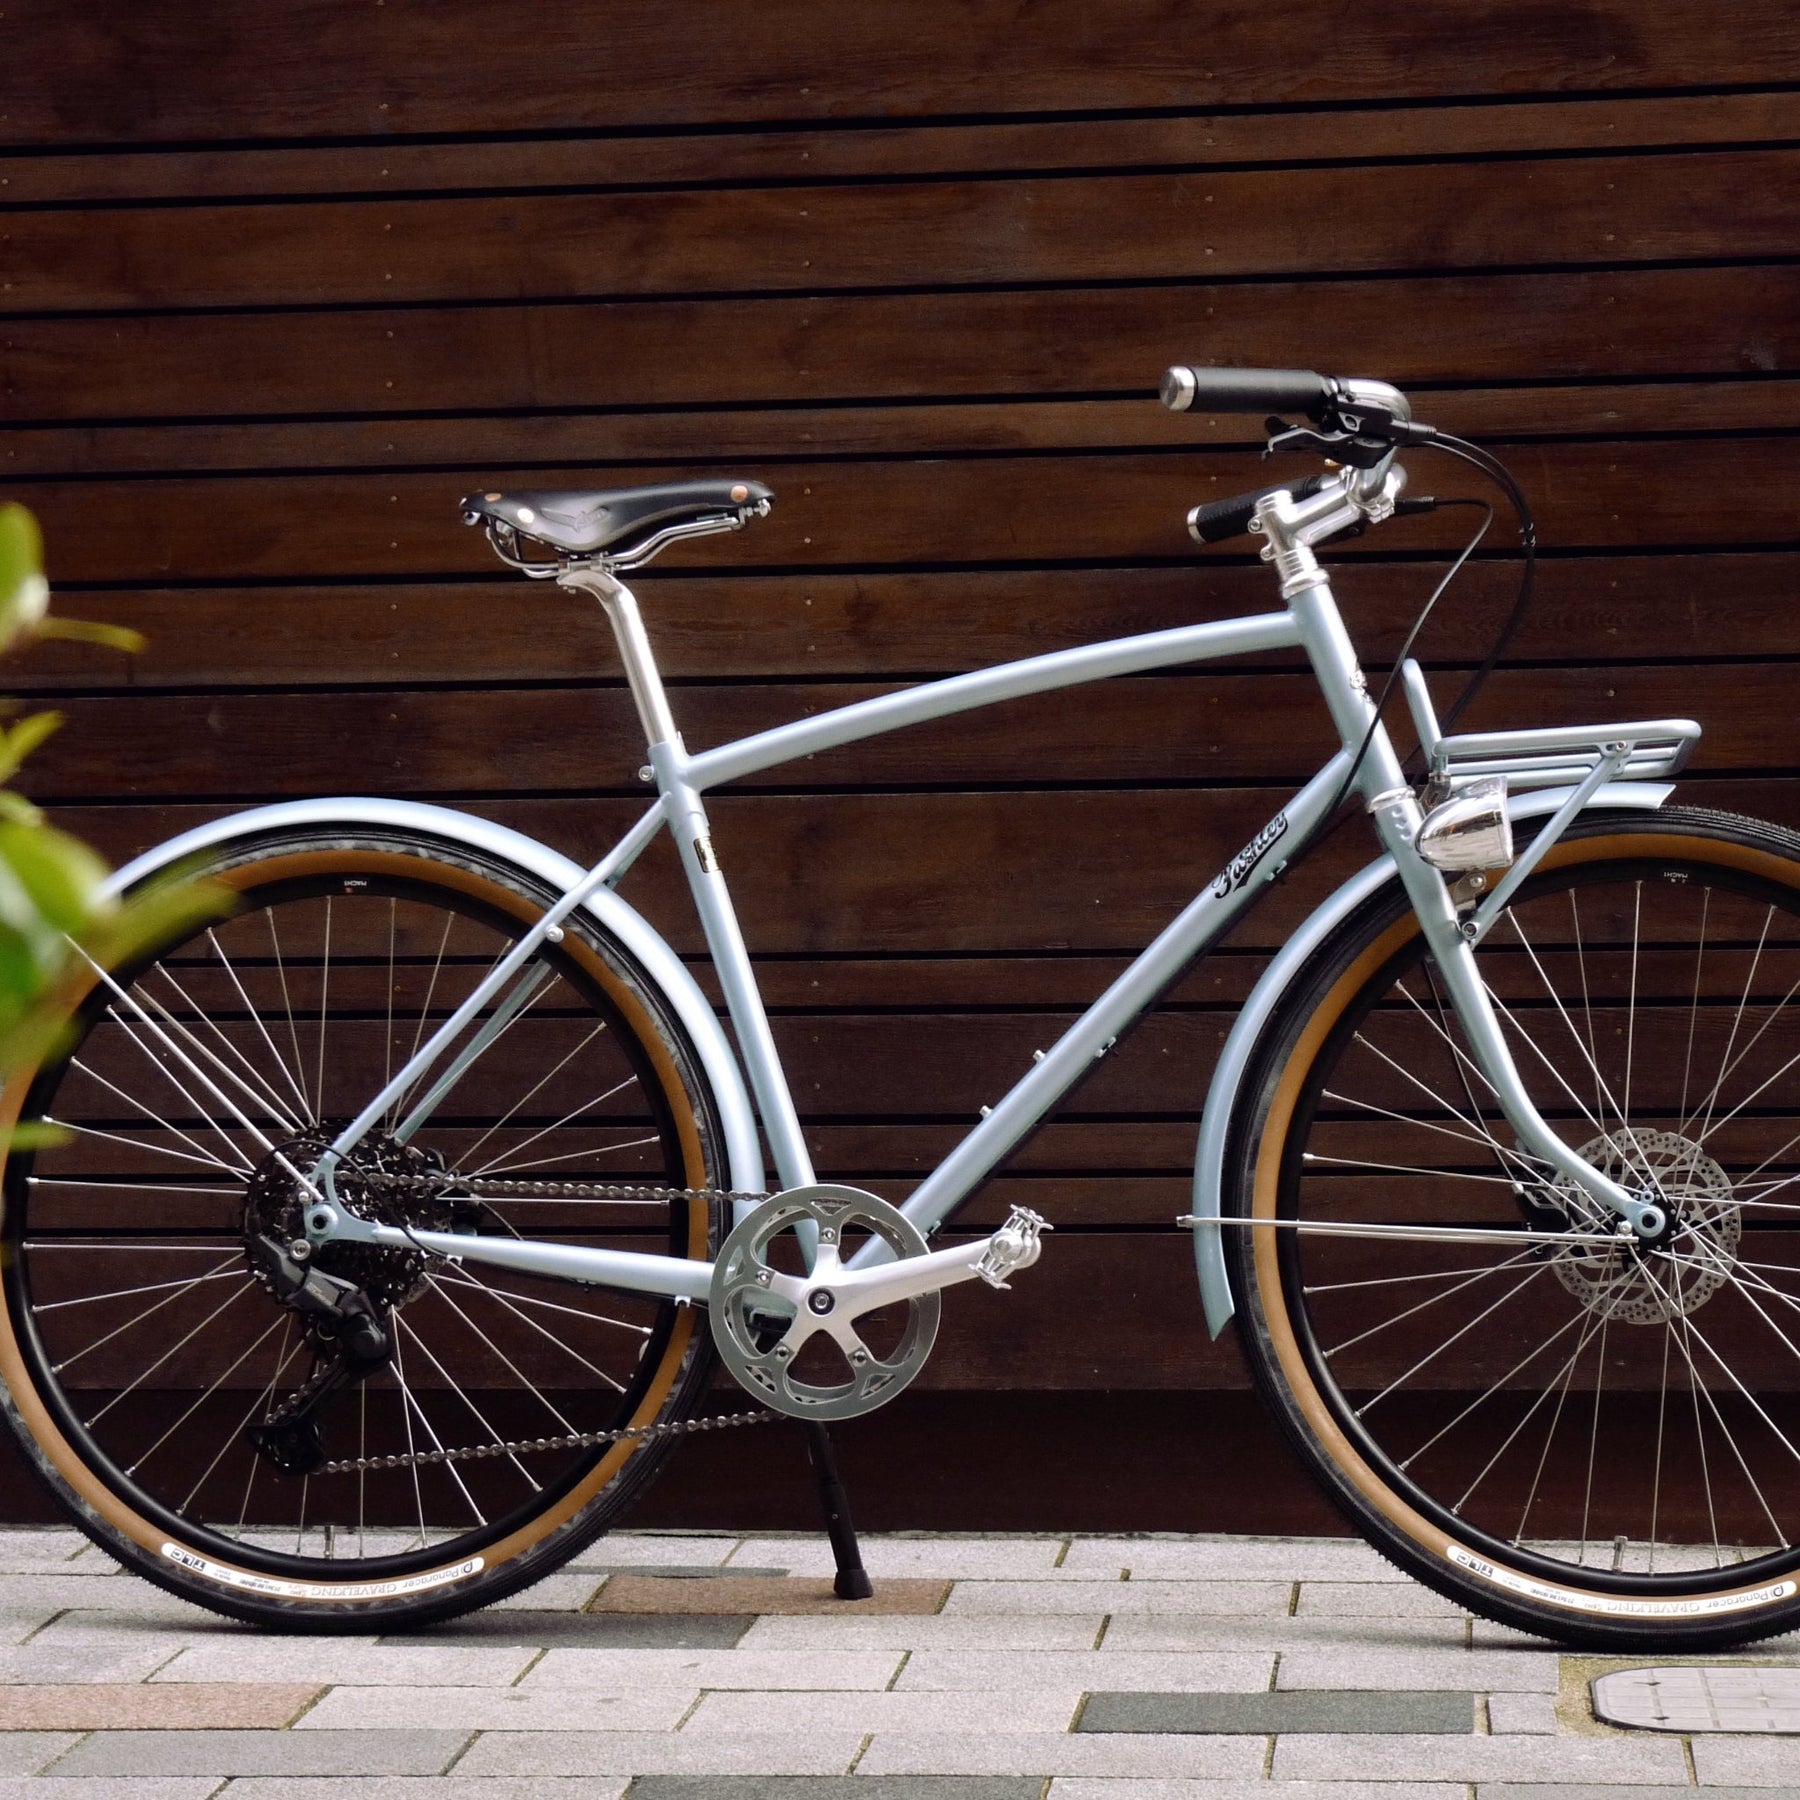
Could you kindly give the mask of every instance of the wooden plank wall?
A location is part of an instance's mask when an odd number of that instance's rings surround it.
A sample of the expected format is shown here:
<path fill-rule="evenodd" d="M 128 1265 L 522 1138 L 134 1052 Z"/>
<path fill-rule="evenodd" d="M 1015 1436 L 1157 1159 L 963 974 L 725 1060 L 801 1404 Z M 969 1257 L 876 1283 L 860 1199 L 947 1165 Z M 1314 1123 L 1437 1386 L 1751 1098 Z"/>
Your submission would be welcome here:
<path fill-rule="evenodd" d="M 305 0 L 254 8 L 14 0 L 0 82 L 0 482 L 42 514 L 63 610 L 140 626 L 153 647 L 134 661 L 61 647 L 8 674 L 69 715 L 29 785 L 117 859 L 211 813 L 274 797 L 351 790 L 444 800 L 594 855 L 640 806 L 628 705 L 597 615 L 500 573 L 454 506 L 472 484 L 619 485 L 685 471 L 764 477 L 780 495 L 768 522 L 666 558 L 640 584 L 691 743 L 702 744 L 929 674 L 1265 604 L 1266 575 L 1244 554 L 1192 555 L 1182 513 L 1262 477 L 1244 421 L 1170 418 L 1150 398 L 1165 361 L 1298 365 L 1395 379 L 1427 418 L 1499 448 L 1540 508 L 1543 598 L 1477 717 L 1524 723 L 1693 711 L 1708 725 L 1692 793 L 1800 822 L 1793 673 L 1800 313 L 1800 6 L 1743 0 L 1493 0 L 1356 15 L 1327 0 L 1255 9 L 1202 0 L 915 0 L 703 6 Z M 1305 679 L 1278 660 L 1037 700 L 780 770 L 718 805 L 719 833 L 823 1173 L 897 1195 L 1309 771 L 1328 735 Z M 1077 1420 L 1095 1443 L 1127 1416 L 1146 1469 L 1131 1522 L 1199 1526 L 1236 1516 L 1154 1477 L 1195 1415 L 1177 1395 L 1242 1387 L 1236 1349 L 1205 1342 L 1179 1212 L 1210 1060 L 1264 953 L 1363 848 L 1346 833 L 1103 1067 L 970 1215 L 1024 1198 L 1059 1225 L 1048 1257 L 1010 1298 L 954 1300 L 926 1392 L 955 1407 L 964 1446 L 1008 1446 L 1003 1418 Z M 1390 653 L 1468 514 L 1399 524 L 1345 557 L 1344 597 L 1372 666 Z M 1511 600 L 1512 563 L 1476 564 L 1426 641 L 1443 693 L 1480 657 Z M 895 1522 L 976 1522 L 966 1492 L 909 1514 L 891 1462 L 875 1510 Z M 691 951 L 666 863 L 632 885 Z M 1418 457 L 1419 488 L 1467 492 L 1462 475 Z"/>

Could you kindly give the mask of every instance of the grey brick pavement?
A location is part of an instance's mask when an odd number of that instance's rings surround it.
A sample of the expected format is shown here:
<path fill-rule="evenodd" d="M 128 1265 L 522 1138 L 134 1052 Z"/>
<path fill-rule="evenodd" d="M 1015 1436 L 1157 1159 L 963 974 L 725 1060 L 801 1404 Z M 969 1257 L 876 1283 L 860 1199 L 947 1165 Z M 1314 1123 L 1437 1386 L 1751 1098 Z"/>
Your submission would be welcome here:
<path fill-rule="evenodd" d="M 1800 1739 L 1610 1733 L 1571 1711 L 1560 1655 L 1539 1641 L 1473 1620 L 1402 1578 L 1361 1545 L 1338 1540 L 890 1536 L 867 1541 L 875 1578 L 950 1584 L 938 1613 L 705 1614 L 680 1611 L 682 1584 L 706 1575 L 817 1579 L 831 1568 L 823 1539 L 627 1533 L 593 1545 L 577 1567 L 476 1617 L 394 1637 L 280 1638 L 223 1622 L 122 1574 L 71 1532 L 0 1531 L 0 1683 L 21 1722 L 65 1716 L 31 1712 L 34 1694 L 56 1692 L 99 1730 L 0 1732 L 0 1800 L 727 1800 L 1628 1800 L 1735 1800 L 1800 1792 Z M 324 1690 L 286 1729 L 135 1729 L 160 1691 L 171 1711 L 202 1690 L 247 1709 L 264 1690 Z M 616 1573 L 656 1577 L 657 1612 L 586 1611 Z M 1757 1660 L 1800 1664 L 1800 1639 L 1754 1651 Z"/>

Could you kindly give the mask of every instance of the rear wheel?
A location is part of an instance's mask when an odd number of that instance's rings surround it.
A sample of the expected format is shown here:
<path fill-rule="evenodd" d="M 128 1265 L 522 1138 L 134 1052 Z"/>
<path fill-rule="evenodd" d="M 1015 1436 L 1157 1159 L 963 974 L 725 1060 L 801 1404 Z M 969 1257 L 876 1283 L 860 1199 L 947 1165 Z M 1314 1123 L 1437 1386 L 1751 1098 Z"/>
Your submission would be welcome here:
<path fill-rule="evenodd" d="M 1470 1054 L 1409 908 L 1395 895 L 1374 900 L 1327 945 L 1270 1033 L 1253 1102 L 1238 1134 L 1232 1212 L 1259 1223 L 1229 1233 L 1228 1258 L 1255 1376 L 1297 1447 L 1356 1526 L 1400 1565 L 1477 1613 L 1572 1643 L 1696 1648 L 1750 1640 L 1800 1623 L 1800 837 L 1751 821 L 1673 810 L 1579 825 L 1546 858 L 1484 941 L 1477 959 L 1526 1088 L 1565 1142 L 1673 1215 L 1664 1240 L 1645 1246 L 1596 1242 L 1617 1223 L 1522 1152 Z M 1338 1224 L 1405 1226 L 1419 1237 L 1359 1238 L 1303 1229 Z"/>
<path fill-rule="evenodd" d="M 531 876 L 448 843 L 358 828 L 310 831 L 223 849 L 203 872 L 236 890 L 234 913 L 91 985 L 74 1006 L 74 1048 L 8 1089 L 9 1116 L 49 1116 L 65 1129 L 63 1144 L 6 1160 L 0 1355 L 7 1415 L 36 1467 L 87 1532 L 136 1571 L 209 1608 L 291 1628 L 372 1630 L 483 1605 L 538 1578 L 600 1532 L 648 1482 L 668 1442 L 569 1442 L 680 1419 L 698 1399 L 708 1354 L 691 1308 L 410 1252 L 327 1244 L 310 1265 L 356 1288 L 388 1344 L 375 1366 L 350 1359 L 340 1322 L 297 1311 L 255 1247 L 303 1238 L 293 1167 L 305 1167 L 554 899 Z M 435 1077 L 405 1096 L 343 1165 L 339 1193 L 387 1223 L 710 1257 L 720 1229 L 711 1204 L 686 1191 L 722 1185 L 716 1120 L 698 1060 L 673 1011 L 623 948 L 586 919 L 571 919 L 559 944 L 544 944 L 470 1029 L 517 1005 L 419 1126 L 409 1117 Z M 504 1197 L 457 1201 L 449 1173 L 517 1185 Z M 578 1197 L 603 1184 L 632 1184 L 630 1198 Z M 530 1193 L 531 1182 L 571 1183 L 577 1197 Z"/>

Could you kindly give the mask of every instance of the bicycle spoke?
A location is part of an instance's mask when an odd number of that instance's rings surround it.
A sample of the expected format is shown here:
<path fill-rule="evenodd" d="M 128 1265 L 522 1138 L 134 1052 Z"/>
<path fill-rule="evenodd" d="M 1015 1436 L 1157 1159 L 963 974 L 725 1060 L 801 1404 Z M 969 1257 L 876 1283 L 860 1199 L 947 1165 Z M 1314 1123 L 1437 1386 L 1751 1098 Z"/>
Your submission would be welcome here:
<path fill-rule="evenodd" d="M 574 1361 L 621 1395 L 625 1390 L 622 1383 L 576 1350 L 537 1320 L 520 1310 L 514 1301 L 523 1301 L 529 1298 L 501 1290 L 476 1281 L 456 1282 L 483 1293 L 537 1334 L 555 1345 Z M 575 1312 L 571 1308 L 557 1307 L 551 1309 L 563 1312 Z M 588 1317 L 577 1312 L 577 1317 Z"/>
<path fill-rule="evenodd" d="M 1495 1312 L 1530 1286 L 1544 1271 L 1541 1264 L 1522 1280 L 1467 1322 L 1453 1335 L 1410 1367 L 1407 1371 L 1354 1411 L 1359 1419 L 1437 1359 Z"/>
<path fill-rule="evenodd" d="M 471 1179 L 513 1168 L 537 1166 L 543 1162 L 573 1160 L 574 1156 L 506 1162 L 507 1157 L 516 1158 L 532 1145 L 575 1121 L 616 1096 L 634 1083 L 636 1076 L 629 1076 L 579 1104 L 561 1117 L 489 1161 L 466 1172 Z"/>
<path fill-rule="evenodd" d="M 1515 909 L 1508 909 L 1507 919 L 1531 961 L 1542 985 L 1568 1029 L 1569 1035 L 1593 1074 L 1596 1085 L 1596 1110 L 1603 1119 L 1606 1101 L 1610 1100 L 1623 1128 L 1628 1128 L 1630 1052 L 1628 1047 L 1626 1100 L 1623 1105 L 1614 1097 L 1601 1071 L 1592 1042 L 1584 1042 L 1527 935 Z M 1596 1120 L 1596 1128 L 1611 1139 L 1607 1128 Z M 1589 1011 L 1589 1028 L 1591 1036 L 1593 1022 Z M 1635 942 L 1633 983 L 1635 987 Z M 1583 975 L 1585 993 L 1585 965 Z"/>
<path fill-rule="evenodd" d="M 560 1430 L 566 1434 L 575 1434 L 576 1428 L 561 1410 L 518 1367 L 511 1357 L 480 1326 L 443 1283 L 432 1277 L 431 1287 L 483 1345 L 554 1419 Z"/>
<path fill-rule="evenodd" d="M 217 1038 L 225 1053 L 221 1055 L 181 1021 L 166 1003 L 149 992 L 148 978 L 139 986 L 145 1003 L 154 1009 L 165 1025 L 249 1099 L 269 1111 L 284 1132 L 295 1133 L 300 1127 L 285 1110 L 285 1103 L 212 1018 L 197 1006 L 164 965 L 158 965 L 155 971 L 174 992 L 187 1010 Z"/>
<path fill-rule="evenodd" d="M 37 1303 L 35 1310 L 40 1314 L 124 1298 L 139 1294 L 163 1291 L 174 1288 L 188 1290 L 210 1281 L 237 1279 L 241 1270 L 226 1270 L 220 1273 L 194 1278 L 181 1278 L 171 1281 L 135 1285 L 128 1288 L 111 1290 L 100 1294 L 78 1296 L 67 1300 Z"/>
<path fill-rule="evenodd" d="M 1725 1078 L 1726 1067 L 1730 1062 L 1744 1013 L 1766 943 L 1769 928 L 1773 921 L 1775 909 L 1771 904 L 1767 910 L 1762 928 L 1732 1022 L 1731 1030 L 1721 1062 L 1721 1070 L 1704 1099 L 1705 1112 L 1698 1135 L 1703 1143 L 1711 1126 L 1712 1114 Z M 1686 1134 L 1693 1120 L 1691 1115 L 1683 1117 L 1681 1131 Z"/>
<path fill-rule="evenodd" d="M 303 1087 L 304 1059 L 300 1044 L 298 1029 L 273 909 L 265 910 L 264 916 L 269 932 L 293 1053 L 292 1069 L 303 1110 L 308 1103 Z"/>
<path fill-rule="evenodd" d="M 285 1322 L 278 1316 L 253 1340 L 238 1355 L 174 1420 L 148 1448 L 140 1453 L 126 1473 L 135 1475 L 149 1460 L 223 1385 Z"/>
<path fill-rule="evenodd" d="M 307 1100 L 293 1072 L 278 1052 L 258 1007 L 251 1001 L 233 964 L 218 941 L 215 932 L 209 929 L 206 935 L 210 946 L 267 1048 L 273 1063 L 291 1089 L 299 1107 L 298 1121 L 302 1123 L 307 1119 Z"/>
<path fill-rule="evenodd" d="M 224 1271 L 242 1275 L 242 1270 L 229 1268 L 240 1259 L 234 1251 L 202 1276 L 188 1282 L 114 1329 L 75 1352 L 63 1356 L 56 1366 L 60 1373 L 172 1304 L 199 1281 L 210 1279 Z M 235 1292 L 231 1299 L 238 1298 Z"/>
<path fill-rule="evenodd" d="M 1492 1275 L 1516 1267 L 1529 1253 L 1521 1252 L 1507 1260 L 1464 1279 L 1455 1287 L 1430 1296 L 1402 1312 L 1388 1316 L 1355 1337 L 1335 1343 L 1324 1352 L 1328 1358 L 1335 1357 L 1377 1335 L 1420 1314 L 1427 1309 L 1450 1299 Z"/>
<path fill-rule="evenodd" d="M 320 996 L 314 1117 L 322 1119 L 326 1116 L 324 1092 L 327 1023 L 329 1016 L 328 1004 L 331 951 L 332 898 L 328 893 L 324 903 L 324 939 L 320 972 Z"/>
<path fill-rule="evenodd" d="M 432 1448 L 441 1453 L 446 1449 L 406 1377 L 401 1339 L 406 1334 L 402 1320 L 402 1331 L 392 1339 L 393 1365 L 404 1401 L 430 1440 Z M 439 1465 L 447 1473 L 467 1504 L 476 1523 L 483 1526 L 487 1523 L 486 1517 L 470 1493 L 455 1462 L 447 1461 Z M 415 1462 L 413 1473 L 415 1488 L 419 1487 L 418 1466 Z M 423 1526 L 422 1503 L 421 1499 L 421 1530 Z"/>
<path fill-rule="evenodd" d="M 1590 1314 L 1587 1326 L 1561 1370 L 1549 1379 L 1558 1385 L 1546 1389 L 1534 1400 L 1450 1509 L 1460 1514 L 1482 1482 L 1517 1440 L 1536 1413 L 1556 1393 L 1566 1393 L 1578 1362 L 1593 1334 L 1596 1318 Z M 1512 1376 L 1522 1372 L 1549 1345 L 1547 1340 L 1465 1408 L 1408 1460 L 1414 1460 L 1471 1414 Z"/>
<path fill-rule="evenodd" d="M 1302 1161 L 1309 1164 L 1325 1164 L 1384 1172 L 1399 1173 L 1437 1179 L 1483 1182 L 1504 1187 L 1511 1191 L 1515 1184 L 1508 1177 L 1448 1168 L 1432 1168 L 1375 1161 L 1361 1158 L 1336 1157 L 1312 1152 L 1305 1152 Z"/>
<path fill-rule="evenodd" d="M 506 1441 L 432 1351 L 419 1332 L 401 1315 L 396 1315 L 395 1322 L 437 1372 L 442 1376 L 494 1445 Z M 534 1492 L 541 1491 L 541 1485 L 524 1467 L 516 1455 L 509 1451 L 506 1458 L 517 1470 Z"/>
<path fill-rule="evenodd" d="M 587 1160 L 600 1156 L 620 1153 L 654 1144 L 659 1141 L 656 1135 L 646 1135 L 607 1145 L 594 1146 L 558 1155 L 529 1158 L 522 1162 L 495 1162 L 469 1174 L 470 1179 L 486 1176 L 498 1177 L 523 1171 L 541 1169 L 573 1161 Z"/>
<path fill-rule="evenodd" d="M 520 1111 L 598 1036 L 605 1030 L 605 1021 L 596 1023 L 585 1037 L 555 1064 L 519 1099 L 478 1138 L 462 1152 L 461 1160 L 466 1163 L 498 1132 L 505 1128 Z"/>
<path fill-rule="evenodd" d="M 135 1377 L 129 1386 L 118 1393 L 95 1414 L 83 1421 L 84 1428 L 90 1431 L 117 1405 L 166 1364 L 182 1349 L 247 1293 L 258 1291 L 247 1281 L 223 1302 Z M 121 1333 L 114 1332 L 79 1354 L 84 1356 Z M 66 1370 L 77 1358 L 69 1358 L 59 1365 L 59 1370 Z M 148 1311 L 159 1311 L 166 1301 Z M 146 1312 L 133 1324 L 150 1315 Z M 120 1327 L 121 1332 L 131 1327 Z"/>

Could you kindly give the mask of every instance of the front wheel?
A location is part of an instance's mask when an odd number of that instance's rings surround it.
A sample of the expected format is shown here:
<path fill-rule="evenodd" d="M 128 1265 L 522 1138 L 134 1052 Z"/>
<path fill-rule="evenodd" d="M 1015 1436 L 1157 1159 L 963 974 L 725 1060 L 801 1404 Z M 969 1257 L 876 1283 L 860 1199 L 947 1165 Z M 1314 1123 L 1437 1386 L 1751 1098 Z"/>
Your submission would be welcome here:
<path fill-rule="evenodd" d="M 51 1117 L 63 1130 L 61 1145 L 6 1157 L 0 1249 L 0 1400 L 33 1465 L 83 1529 L 134 1571 L 213 1610 L 291 1629 L 379 1631 L 484 1605 L 537 1579 L 602 1531 L 650 1479 L 668 1441 L 594 1439 L 680 1420 L 699 1399 L 709 1348 L 691 1310 L 654 1298 L 551 1282 L 468 1260 L 342 1244 L 323 1246 L 310 1265 L 361 1296 L 344 1319 L 301 1310 L 284 1287 L 269 1246 L 305 1249 L 296 1167 L 305 1168 L 555 899 L 529 874 L 446 841 L 349 825 L 289 832 L 222 847 L 199 872 L 233 890 L 232 913 L 90 983 L 72 1003 L 72 1047 L 7 1088 L 7 1117 Z M 718 1124 L 700 1064 L 672 1008 L 619 944 L 583 915 L 535 953 L 467 1029 L 487 1041 L 444 1092 L 430 1074 L 393 1108 L 340 1168 L 338 1192 L 385 1223 L 710 1257 L 720 1232 L 714 1205 L 688 1191 L 722 1186 Z M 454 1175 L 486 1182 L 499 1197 L 458 1199 Z M 627 1197 L 582 1197 L 582 1190 L 625 1183 Z"/>
<path fill-rule="evenodd" d="M 1227 1255 L 1250 1363 L 1291 1440 L 1356 1527 L 1397 1564 L 1476 1613 L 1578 1646 L 1691 1650 L 1747 1641 L 1800 1626 L 1800 835 L 1721 814 L 1674 810 L 1580 822 L 1545 858 L 1485 939 L 1476 957 L 1521 1077 L 1544 1117 L 1580 1155 L 1663 1204 L 1672 1221 L 1660 1242 L 1598 1242 L 1616 1223 L 1521 1150 L 1473 1059 L 1409 907 L 1391 893 L 1369 902 L 1323 949 L 1270 1029 L 1235 1139 Z M 1360 1238 L 1313 1228 L 1356 1223 L 1406 1227 L 1409 1235 Z"/>

